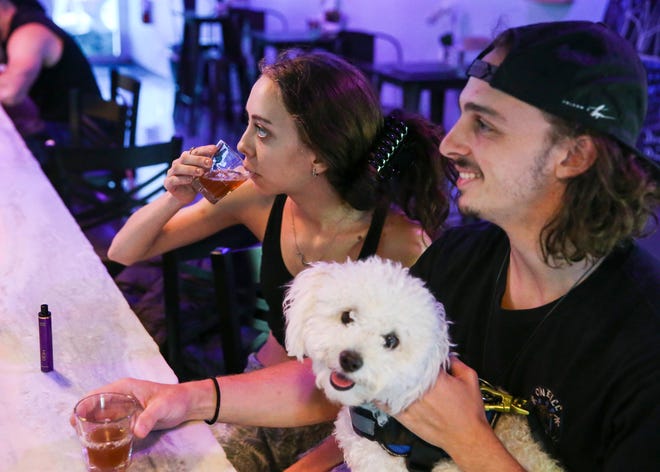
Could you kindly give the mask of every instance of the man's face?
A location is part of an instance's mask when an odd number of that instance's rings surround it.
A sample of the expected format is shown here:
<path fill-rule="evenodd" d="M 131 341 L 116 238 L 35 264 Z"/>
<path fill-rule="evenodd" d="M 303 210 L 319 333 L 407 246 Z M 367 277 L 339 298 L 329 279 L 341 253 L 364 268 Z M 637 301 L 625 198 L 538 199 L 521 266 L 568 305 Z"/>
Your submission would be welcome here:
<path fill-rule="evenodd" d="M 558 205 L 564 186 L 554 175 L 554 166 L 565 156 L 566 148 L 549 140 L 551 127 L 540 110 L 493 88 L 485 81 L 471 77 L 460 97 L 461 117 L 440 144 L 440 152 L 451 160 L 459 174 L 457 185 L 460 194 L 458 205 L 462 212 L 489 220 L 501 226 L 515 224 L 532 225 L 536 219 L 543 224 Z M 483 59 L 487 62 L 499 66 L 503 57 L 499 51 L 493 51 Z"/>

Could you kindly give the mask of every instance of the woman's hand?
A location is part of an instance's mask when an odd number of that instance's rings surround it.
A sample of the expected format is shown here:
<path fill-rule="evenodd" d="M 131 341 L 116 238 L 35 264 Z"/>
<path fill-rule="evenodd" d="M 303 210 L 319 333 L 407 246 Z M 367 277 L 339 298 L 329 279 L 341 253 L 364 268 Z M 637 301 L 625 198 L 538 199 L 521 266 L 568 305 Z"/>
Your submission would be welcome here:
<path fill-rule="evenodd" d="M 210 156 L 214 153 L 216 149 L 215 145 L 204 145 L 206 146 L 195 147 L 183 152 L 180 157 L 174 160 L 170 168 L 164 181 L 164 187 L 168 191 L 183 204 L 186 205 L 190 203 L 195 199 L 197 192 L 191 185 L 193 178 L 201 176 L 206 170 L 210 169 L 212 162 Z"/>
<path fill-rule="evenodd" d="M 189 419 L 190 403 L 190 398 L 185 384 L 164 384 L 141 380 L 125 378 L 89 392 L 88 395 L 104 392 L 115 392 L 133 395 L 139 402 L 143 410 L 138 417 L 134 429 L 135 437 L 144 438 L 152 430 L 166 429 L 174 427 Z M 70 420 L 71 424 L 76 425 L 73 415 Z"/>

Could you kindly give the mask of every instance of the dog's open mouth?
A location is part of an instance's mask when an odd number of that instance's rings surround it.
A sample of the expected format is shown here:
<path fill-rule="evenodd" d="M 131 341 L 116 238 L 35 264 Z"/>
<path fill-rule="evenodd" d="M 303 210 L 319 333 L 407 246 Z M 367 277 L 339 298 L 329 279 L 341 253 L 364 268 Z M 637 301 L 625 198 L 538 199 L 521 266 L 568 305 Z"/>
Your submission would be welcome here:
<path fill-rule="evenodd" d="M 350 389 L 356 384 L 340 372 L 333 371 L 330 377 L 330 383 L 336 390 L 343 391 Z"/>

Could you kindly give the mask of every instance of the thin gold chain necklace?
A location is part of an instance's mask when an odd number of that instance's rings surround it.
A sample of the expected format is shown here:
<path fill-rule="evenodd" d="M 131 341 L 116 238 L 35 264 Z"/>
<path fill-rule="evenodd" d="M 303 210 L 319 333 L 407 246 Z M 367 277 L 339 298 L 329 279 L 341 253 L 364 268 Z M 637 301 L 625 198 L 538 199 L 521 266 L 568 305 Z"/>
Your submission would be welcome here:
<path fill-rule="evenodd" d="M 297 256 L 303 266 L 309 266 L 311 262 L 307 260 L 306 256 L 301 249 L 298 241 L 294 215 L 292 206 L 290 205 L 291 224 L 294 242 Z M 318 260 L 323 260 L 340 232 L 341 225 L 348 216 L 350 212 L 349 210 L 335 225 L 336 230 L 331 239 L 325 245 L 326 249 L 321 256 L 316 259 Z"/>

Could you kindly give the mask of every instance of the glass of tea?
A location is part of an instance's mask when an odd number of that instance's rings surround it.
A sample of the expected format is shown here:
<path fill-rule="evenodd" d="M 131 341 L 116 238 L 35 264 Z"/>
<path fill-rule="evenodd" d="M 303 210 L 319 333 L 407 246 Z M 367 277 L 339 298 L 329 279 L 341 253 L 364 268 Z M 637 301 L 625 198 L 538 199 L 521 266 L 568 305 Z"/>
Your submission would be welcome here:
<path fill-rule="evenodd" d="M 243 183 L 249 178 L 250 174 L 243 166 L 243 159 L 241 155 L 222 140 L 217 143 L 215 152 L 211 157 L 213 162 L 211 167 L 206 173 L 199 177 L 194 178 L 191 185 L 208 200 L 214 204 Z"/>
<path fill-rule="evenodd" d="M 119 393 L 99 393 L 84 398 L 78 402 L 74 409 L 74 414 L 77 434 L 81 443 L 88 470 L 97 472 L 124 471 L 128 469 L 131 459 L 133 444 L 133 428 L 140 409 L 139 403 L 133 396 Z"/>

